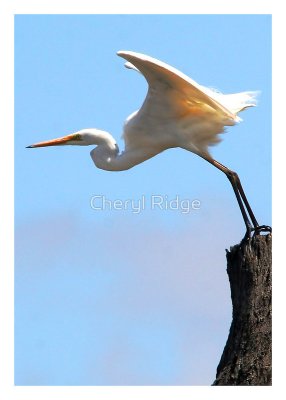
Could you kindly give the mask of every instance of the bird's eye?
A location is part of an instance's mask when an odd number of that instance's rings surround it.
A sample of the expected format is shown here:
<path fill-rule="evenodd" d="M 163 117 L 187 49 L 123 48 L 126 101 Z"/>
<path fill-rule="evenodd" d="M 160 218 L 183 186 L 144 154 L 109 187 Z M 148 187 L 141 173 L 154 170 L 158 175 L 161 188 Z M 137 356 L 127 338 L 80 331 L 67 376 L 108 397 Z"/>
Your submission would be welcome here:
<path fill-rule="evenodd" d="M 74 134 L 73 137 L 74 140 L 81 140 L 82 139 L 80 134 Z"/>

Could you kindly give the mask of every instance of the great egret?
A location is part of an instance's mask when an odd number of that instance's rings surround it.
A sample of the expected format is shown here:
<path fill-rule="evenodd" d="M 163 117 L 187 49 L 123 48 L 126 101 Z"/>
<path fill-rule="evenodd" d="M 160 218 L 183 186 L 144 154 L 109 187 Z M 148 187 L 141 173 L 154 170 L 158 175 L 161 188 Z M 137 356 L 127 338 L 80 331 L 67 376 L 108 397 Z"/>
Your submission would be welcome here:
<path fill-rule="evenodd" d="M 200 85 L 176 69 L 160 61 L 145 55 L 129 51 L 120 51 L 116 54 L 128 61 L 125 66 L 142 73 L 149 85 L 147 96 L 141 108 L 129 116 L 125 122 L 123 136 L 125 143 L 125 149 L 120 155 L 118 146 L 114 138 L 107 132 L 95 129 L 84 129 L 69 135 L 57 139 L 41 142 L 28 146 L 30 148 L 61 145 L 98 145 L 90 153 L 94 164 L 99 168 L 110 171 L 117 171 L 126 170 L 152 157 L 169 148 L 180 147 L 198 155 L 226 174 L 232 186 L 240 208 L 246 227 L 246 237 L 250 237 L 251 232 L 270 231 L 270 227 L 264 225 L 260 226 L 257 221 L 248 202 L 237 174 L 211 157 L 208 150 L 208 146 L 216 144 L 221 140 L 217 135 L 224 131 L 224 127 L 233 125 L 241 120 L 237 115 L 241 111 L 255 105 L 256 92 L 245 92 L 226 95 Z"/>

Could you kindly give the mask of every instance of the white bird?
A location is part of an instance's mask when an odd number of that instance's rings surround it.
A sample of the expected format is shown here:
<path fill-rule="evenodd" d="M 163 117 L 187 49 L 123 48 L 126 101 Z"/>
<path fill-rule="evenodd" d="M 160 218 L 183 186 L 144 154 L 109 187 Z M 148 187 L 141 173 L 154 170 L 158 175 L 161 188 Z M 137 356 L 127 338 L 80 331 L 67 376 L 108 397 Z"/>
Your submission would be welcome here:
<path fill-rule="evenodd" d="M 63 137 L 30 145 L 29 148 L 33 148 L 60 145 L 98 145 L 90 153 L 94 164 L 99 168 L 110 171 L 120 171 L 129 169 L 169 148 L 181 147 L 198 155 L 225 173 L 232 185 L 247 229 L 246 237 L 250 237 L 251 232 L 270 231 L 270 227 L 263 225 L 259 225 L 250 207 L 241 185 L 238 175 L 212 158 L 208 150 L 208 146 L 216 144 L 221 140 L 218 135 L 224 131 L 224 127 L 233 125 L 242 120 L 236 115 L 241 111 L 256 104 L 255 99 L 257 92 L 244 92 L 226 95 L 200 85 L 184 74 L 172 67 L 160 61 L 145 55 L 129 51 L 119 51 L 117 54 L 129 61 L 124 65 L 141 73 L 146 79 L 149 86 L 147 95 L 143 104 L 139 110 L 131 114 L 124 123 L 123 138 L 125 142 L 125 149 L 121 154 L 115 139 L 107 132 L 96 129 L 84 129 Z"/>

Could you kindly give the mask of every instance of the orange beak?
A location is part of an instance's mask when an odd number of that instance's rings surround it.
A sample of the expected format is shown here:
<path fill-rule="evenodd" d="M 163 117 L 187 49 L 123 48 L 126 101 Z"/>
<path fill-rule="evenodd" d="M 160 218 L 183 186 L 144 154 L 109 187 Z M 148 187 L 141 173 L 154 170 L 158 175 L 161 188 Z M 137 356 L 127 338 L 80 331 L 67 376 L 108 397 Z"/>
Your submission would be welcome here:
<path fill-rule="evenodd" d="M 63 137 L 51 140 L 40 142 L 31 145 L 26 147 L 27 148 L 32 148 L 43 147 L 52 146 L 63 145 L 68 144 L 69 141 L 74 140 L 74 135 L 72 134 Z"/>

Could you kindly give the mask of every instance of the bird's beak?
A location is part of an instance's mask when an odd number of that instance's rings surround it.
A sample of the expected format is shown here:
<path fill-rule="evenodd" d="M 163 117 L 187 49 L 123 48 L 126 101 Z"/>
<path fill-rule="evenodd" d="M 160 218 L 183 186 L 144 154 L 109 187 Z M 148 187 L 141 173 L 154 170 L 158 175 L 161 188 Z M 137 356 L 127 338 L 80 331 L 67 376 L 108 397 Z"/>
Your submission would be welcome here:
<path fill-rule="evenodd" d="M 78 140 L 78 138 L 76 138 L 74 134 L 72 134 L 63 137 L 51 140 L 40 142 L 28 146 L 25 148 L 33 148 L 42 147 L 53 146 L 64 145 L 69 144 L 70 141 Z"/>

